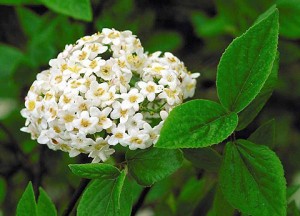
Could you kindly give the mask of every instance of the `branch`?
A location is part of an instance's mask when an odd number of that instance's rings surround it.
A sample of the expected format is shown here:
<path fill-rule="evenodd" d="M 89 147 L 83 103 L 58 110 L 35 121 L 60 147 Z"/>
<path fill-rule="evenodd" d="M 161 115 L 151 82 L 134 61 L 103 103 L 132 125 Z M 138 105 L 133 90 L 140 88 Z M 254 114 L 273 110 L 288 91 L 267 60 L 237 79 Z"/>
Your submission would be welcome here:
<path fill-rule="evenodd" d="M 11 145 L 4 145 L 5 148 L 11 152 L 12 152 L 16 159 L 19 163 L 22 168 L 27 172 L 30 177 L 30 178 L 35 175 L 33 173 L 33 169 L 30 165 L 30 162 L 26 154 L 20 149 L 18 141 L 15 138 L 14 134 L 1 122 L 0 123 L 0 128 L 6 135 L 9 141 L 9 144 Z"/>
<path fill-rule="evenodd" d="M 89 179 L 82 179 L 79 186 L 74 193 L 74 194 L 71 200 L 68 205 L 67 209 L 64 212 L 62 216 L 66 216 L 70 215 L 76 204 L 78 200 L 82 194 L 88 184 L 91 180 Z"/>
<path fill-rule="evenodd" d="M 147 187 L 145 188 L 144 188 L 140 195 L 140 196 L 136 204 L 133 206 L 131 216 L 134 216 L 142 206 L 145 200 L 145 199 L 151 188 L 152 187 Z"/>

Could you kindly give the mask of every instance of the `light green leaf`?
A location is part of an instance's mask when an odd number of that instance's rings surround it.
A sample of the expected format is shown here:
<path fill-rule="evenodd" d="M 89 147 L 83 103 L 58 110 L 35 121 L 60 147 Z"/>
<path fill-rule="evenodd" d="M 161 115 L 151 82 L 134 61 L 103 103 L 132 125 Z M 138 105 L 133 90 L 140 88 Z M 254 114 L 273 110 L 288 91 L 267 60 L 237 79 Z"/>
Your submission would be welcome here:
<path fill-rule="evenodd" d="M 274 147 L 275 139 L 275 121 L 276 120 L 272 119 L 271 120 L 262 125 L 254 132 L 249 136 L 248 140 L 252 142 L 257 144 L 264 145 L 269 146 L 267 147 L 272 148 Z"/>
<path fill-rule="evenodd" d="M 71 170 L 74 174 L 79 176 L 83 178 L 93 179 L 97 178 L 102 179 L 115 179 L 120 175 L 120 171 L 115 167 L 109 164 L 97 163 L 92 163 L 88 164 L 70 164 L 69 166 Z"/>
<path fill-rule="evenodd" d="M 27 215 L 34 216 L 38 216 L 37 212 L 37 208 L 34 195 L 33 187 L 31 182 L 30 181 L 24 192 L 21 198 L 18 203 L 16 213 L 17 216 L 29 216 Z"/>
<path fill-rule="evenodd" d="M 160 31 L 162 32 L 157 32 L 153 34 L 144 42 L 143 43 L 143 47 L 144 45 L 146 51 L 153 52 L 157 51 L 158 50 L 163 52 L 170 51 L 168 52 L 173 51 L 179 48 L 182 44 L 182 39 L 181 35 L 177 32 L 171 31 Z"/>
<path fill-rule="evenodd" d="M 270 98 L 277 83 L 278 78 L 279 58 L 279 52 L 273 64 L 273 65 L 271 73 L 265 83 L 263 87 L 259 93 L 251 103 L 243 110 L 239 113 L 239 123 L 237 129 L 238 131 L 243 129 L 247 127 L 254 119 L 262 109 L 268 100 Z"/>
<path fill-rule="evenodd" d="M 299 27 L 300 23 L 300 19 L 299 15 L 300 11 L 300 0 L 278 0 L 276 4 L 280 12 L 279 22 L 280 24 L 280 35 L 287 38 L 294 39 L 299 39 L 300 37 L 300 29 Z"/>
<path fill-rule="evenodd" d="M 126 153 L 126 159 L 128 164 L 128 168 L 130 173 L 135 179 L 139 184 L 147 186 L 151 185 L 156 182 L 161 180 L 168 176 L 177 170 L 182 164 L 183 157 L 181 151 L 176 149 L 177 150 L 171 150 L 152 148 L 142 150 L 137 150 L 133 151 L 129 150 Z"/>
<path fill-rule="evenodd" d="M 208 216 L 222 216 L 224 215 L 229 216 L 233 216 L 234 214 L 234 209 L 227 201 L 224 197 L 224 196 L 221 189 L 219 185 L 218 185 L 216 189 L 216 191 L 214 197 L 213 204 L 211 209 L 207 215 Z"/>
<path fill-rule="evenodd" d="M 37 209 L 38 216 L 56 216 L 57 214 L 57 212 L 55 206 L 48 195 L 47 194 L 42 188 L 39 188 L 39 192 L 40 192 L 38 200 Z"/>
<path fill-rule="evenodd" d="M 238 140 L 234 143 L 230 142 L 226 144 L 225 153 L 225 157 L 220 172 L 220 184 L 224 196 L 231 205 L 244 213 L 254 216 L 281 216 L 286 215 L 286 181 L 285 181 L 283 168 L 279 159 L 274 152 L 267 147 L 262 145 L 258 145 L 246 140 Z"/>
<path fill-rule="evenodd" d="M 40 1 L 47 7 L 55 12 L 70 16 L 73 18 L 82 20 L 87 21 L 92 21 L 92 10 L 90 0 L 42 0 Z"/>
<path fill-rule="evenodd" d="M 183 150 L 184 156 L 187 160 L 191 161 L 194 166 L 200 169 L 205 169 L 203 170 L 214 172 L 218 172 L 219 169 L 221 164 L 221 160 L 222 160 L 221 156 L 218 152 L 213 149 L 209 147 L 205 147 L 207 148 L 189 149 L 185 149 Z"/>
<path fill-rule="evenodd" d="M 300 187 L 299 183 L 298 185 L 293 185 L 288 187 L 287 190 L 287 199 L 291 198 L 299 189 Z"/>
<path fill-rule="evenodd" d="M 233 113 L 229 113 L 218 103 L 206 100 L 193 100 L 176 107 L 171 111 L 162 128 L 159 139 L 155 146 L 161 148 L 168 148 L 172 149 L 177 148 L 194 148 L 205 147 L 222 142 L 224 140 L 233 132 L 237 125 L 238 119 L 237 114 Z"/>
<path fill-rule="evenodd" d="M 218 66 L 217 79 L 217 89 L 219 98 L 223 106 L 232 111 L 239 112 L 243 110 L 257 96 L 271 72 L 272 66 L 276 56 L 278 37 L 278 10 L 276 8 L 269 16 L 253 26 L 241 36 L 235 39 L 228 47 L 222 56 Z"/>
<path fill-rule="evenodd" d="M 116 179 L 96 179 L 91 182 L 88 187 L 83 194 L 78 206 L 77 211 L 78 216 L 84 216 L 88 215 L 93 216 L 103 215 L 108 216 L 126 216 L 130 215 L 131 208 L 129 207 L 131 204 L 131 199 L 132 199 L 130 191 L 128 187 L 128 182 L 125 181 L 126 173 L 124 169 Z"/>

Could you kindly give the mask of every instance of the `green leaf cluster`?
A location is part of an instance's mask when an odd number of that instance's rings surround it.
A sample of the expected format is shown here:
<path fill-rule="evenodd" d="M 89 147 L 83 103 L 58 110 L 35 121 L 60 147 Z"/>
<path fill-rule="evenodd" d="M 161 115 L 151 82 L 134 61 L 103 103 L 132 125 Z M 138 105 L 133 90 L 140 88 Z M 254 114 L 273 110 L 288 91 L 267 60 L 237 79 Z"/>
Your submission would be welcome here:
<path fill-rule="evenodd" d="M 16 214 L 18 216 L 29 216 L 27 215 L 36 216 L 56 216 L 57 212 L 55 207 L 50 198 L 45 191 L 41 188 L 39 188 L 39 194 L 38 201 L 36 202 L 33 189 L 32 184 L 30 181 L 29 183 L 20 199 L 17 207 Z"/>
<path fill-rule="evenodd" d="M 274 148 L 275 126 L 273 119 L 263 125 L 252 134 L 248 140 L 236 139 L 234 131 L 242 130 L 254 119 L 271 95 L 277 79 L 278 63 L 277 49 L 279 29 L 279 18 L 277 9 L 273 6 L 257 20 L 245 33 L 233 40 L 223 54 L 219 63 L 217 73 L 217 90 L 220 104 L 207 100 L 194 100 L 183 104 L 172 110 L 161 131 L 161 135 L 155 147 L 168 149 L 187 148 L 184 152 L 184 156 L 198 169 L 203 169 L 209 173 L 219 173 L 218 183 L 215 187 L 215 193 L 211 209 L 207 215 L 233 215 L 235 208 L 246 215 L 262 216 L 277 215 L 285 215 L 287 210 L 286 191 L 286 183 L 283 168 L 279 159 L 273 151 L 267 147 Z M 223 157 L 209 146 L 221 143 L 225 144 L 225 153 Z"/>

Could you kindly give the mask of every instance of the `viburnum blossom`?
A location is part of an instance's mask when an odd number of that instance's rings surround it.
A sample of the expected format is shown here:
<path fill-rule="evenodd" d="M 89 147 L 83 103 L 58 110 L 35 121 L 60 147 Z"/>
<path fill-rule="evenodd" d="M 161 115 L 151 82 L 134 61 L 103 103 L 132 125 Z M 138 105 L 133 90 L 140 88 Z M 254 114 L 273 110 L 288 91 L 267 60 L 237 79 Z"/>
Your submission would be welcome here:
<path fill-rule="evenodd" d="M 74 44 L 66 46 L 63 52 L 49 62 L 50 68 L 38 74 L 25 99 L 25 108 L 20 112 L 26 119 L 25 127 L 20 130 L 30 133 L 32 138 L 54 150 L 60 150 L 68 152 L 71 157 L 83 153 L 94 159 L 92 162 L 106 161 L 115 151 L 114 146 L 119 144 L 132 150 L 148 148 L 157 142 L 164 121 L 172 108 L 182 103 L 185 98 L 194 96 L 198 73 L 191 74 L 180 60 L 171 53 L 156 52 L 152 54 L 145 52 L 139 39 L 129 31 L 122 32 L 112 29 L 103 29 L 101 33 L 83 37 Z"/>

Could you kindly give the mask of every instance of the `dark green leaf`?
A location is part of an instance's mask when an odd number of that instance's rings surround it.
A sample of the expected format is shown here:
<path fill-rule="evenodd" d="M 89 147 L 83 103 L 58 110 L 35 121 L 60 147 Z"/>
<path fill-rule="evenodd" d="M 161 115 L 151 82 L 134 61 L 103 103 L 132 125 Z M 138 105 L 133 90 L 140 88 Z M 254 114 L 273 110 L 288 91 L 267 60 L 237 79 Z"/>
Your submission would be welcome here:
<path fill-rule="evenodd" d="M 300 23 L 300 19 L 299 15 L 300 11 L 300 0 L 278 0 L 276 4 L 280 12 L 279 23 L 280 21 L 280 35 L 287 38 L 294 39 L 299 39 L 300 37 L 300 31 L 299 27 Z"/>
<path fill-rule="evenodd" d="M 195 32 L 200 38 L 203 37 L 211 37 L 226 34 L 234 35 L 235 31 L 234 27 L 229 24 L 222 16 L 218 16 L 211 18 L 206 17 L 202 12 L 198 11 L 191 14 L 191 20 L 194 27 Z"/>
<path fill-rule="evenodd" d="M 249 136 L 248 140 L 254 143 L 262 145 L 265 145 L 272 149 L 274 147 L 275 139 L 275 121 L 276 120 L 272 119 L 271 120 L 262 125 L 254 132 Z"/>
<path fill-rule="evenodd" d="M 19 7 L 15 9 L 19 18 L 19 21 L 23 30 L 27 37 L 31 38 L 32 37 L 36 34 L 38 34 L 38 31 L 43 21 L 39 15 L 35 13 L 31 10 L 24 7 Z M 43 27 L 44 29 L 44 26 Z"/>
<path fill-rule="evenodd" d="M 77 211 L 78 216 L 87 216 L 85 215 L 96 216 L 102 215 L 109 216 L 126 216 L 130 215 L 131 207 L 130 209 L 131 201 L 132 197 L 126 181 L 125 180 L 126 175 L 125 171 L 122 171 L 117 179 L 96 179 L 91 182 L 88 187 L 85 191 L 80 201 L 78 206 Z"/>
<path fill-rule="evenodd" d="M 165 122 L 161 131 L 159 139 L 155 146 L 161 148 L 194 148 L 205 147 L 222 142 L 224 140 L 233 132 L 237 125 L 238 119 L 237 115 L 234 113 L 229 113 L 218 103 L 206 100 L 193 100 L 176 107 L 172 110 Z"/>
<path fill-rule="evenodd" d="M 59 13 L 73 17 L 73 18 L 82 20 L 87 21 L 92 21 L 92 12 L 90 0 L 62 0 L 64 1 L 58 0 L 41 0 L 45 6 L 46 6 L 50 9 L 58 13 Z"/>
<path fill-rule="evenodd" d="M 1 4 L 6 5 L 13 5 L 11 6 L 20 5 L 35 4 L 39 4 L 39 0 L 0 0 L 0 6 Z"/>
<path fill-rule="evenodd" d="M 13 47 L 5 45 L 1 45 L 0 43 L 0 53 L 4 53 L 1 55 L 0 56 L 0 66 L 1 64 L 0 71 L 0 83 L 5 82 L 7 82 L 7 79 L 11 78 L 12 74 L 14 73 L 17 66 L 23 56 L 23 54 L 17 49 Z"/>
<path fill-rule="evenodd" d="M 31 182 L 30 181 L 24 192 L 17 206 L 16 215 L 19 216 L 29 216 L 27 215 L 34 216 L 38 216 L 37 212 L 37 208 L 34 195 L 33 187 Z"/>
<path fill-rule="evenodd" d="M 215 183 L 216 182 L 211 179 L 206 177 L 199 180 L 194 178 L 189 179 L 182 188 L 177 201 L 177 210 L 176 215 L 180 216 L 183 215 L 187 216 L 189 215 L 193 215 L 193 213 L 198 204 L 202 201 L 211 189 Z"/>
<path fill-rule="evenodd" d="M 144 45 L 146 51 L 153 52 L 159 50 L 163 52 L 169 51 L 173 51 L 176 49 L 180 48 L 180 47 L 182 43 L 182 38 L 180 34 L 176 32 L 166 31 L 163 31 L 152 34 L 143 44 L 143 47 Z"/>
<path fill-rule="evenodd" d="M 205 147 L 207 148 L 189 149 L 185 149 L 183 150 L 184 156 L 187 160 L 191 161 L 194 166 L 200 169 L 202 169 L 213 172 L 218 172 L 219 169 L 221 164 L 221 156 L 218 152 L 213 149 L 209 147 Z"/>
<path fill-rule="evenodd" d="M 48 195 L 47 194 L 42 188 L 39 188 L 39 192 L 40 192 L 38 200 L 37 209 L 38 216 L 56 216 L 57 214 L 57 212 L 55 206 Z"/>
<path fill-rule="evenodd" d="M 136 180 L 139 184 L 147 186 L 159 181 L 168 176 L 177 170 L 182 164 L 183 157 L 180 150 L 170 150 L 164 149 L 151 148 L 144 150 L 136 150 L 134 151 L 128 150 L 126 154 L 126 159 L 128 163 L 128 168 L 130 173 Z"/>
<path fill-rule="evenodd" d="M 250 104 L 243 110 L 239 113 L 239 123 L 237 129 L 238 131 L 243 129 L 247 127 L 254 119 L 262 109 L 268 100 L 271 96 L 274 89 L 277 83 L 278 78 L 279 58 L 279 52 L 273 64 L 272 71 L 260 92 Z"/>
<path fill-rule="evenodd" d="M 295 201 L 294 201 L 288 205 L 288 214 L 286 215 L 291 216 L 300 216 L 300 212 L 299 209 L 298 209 Z"/>
<path fill-rule="evenodd" d="M 249 214 L 255 216 L 282 216 L 286 214 L 286 181 L 285 181 L 283 168 L 279 159 L 274 152 L 267 147 L 262 145 L 258 145 L 246 140 L 237 140 L 236 144 L 231 142 L 226 144 L 225 157 L 220 172 L 220 184 L 224 196 L 231 205 L 246 214 Z"/>
<path fill-rule="evenodd" d="M 224 215 L 229 216 L 233 216 L 234 214 L 234 208 L 228 203 L 224 197 L 224 196 L 221 189 L 220 190 L 220 186 L 217 186 L 216 192 L 215 193 L 212 207 L 207 216 L 222 216 Z"/>
<path fill-rule="evenodd" d="M 117 178 L 120 174 L 120 171 L 115 167 L 109 164 L 97 163 L 91 163 L 89 164 L 70 164 L 69 166 L 71 170 L 74 174 L 79 176 L 83 178 L 93 179 L 97 178 L 102 179 L 113 179 Z"/>
<path fill-rule="evenodd" d="M 218 67 L 217 80 L 217 85 L 218 95 L 223 106 L 233 111 L 238 112 L 242 111 L 255 98 L 262 88 L 271 71 L 274 60 L 275 60 L 278 40 L 278 10 L 276 8 L 269 16 L 253 26 L 241 36 L 235 39 L 228 47 L 222 56 Z"/>
<path fill-rule="evenodd" d="M 6 187 L 6 183 L 4 178 L 0 178 L 0 204 L 2 204 L 2 203 L 5 198 L 7 189 Z"/>

